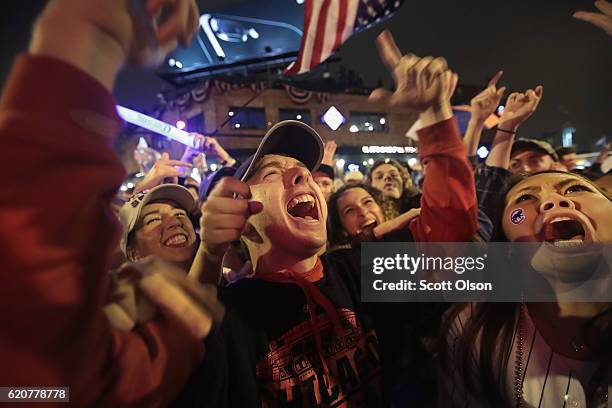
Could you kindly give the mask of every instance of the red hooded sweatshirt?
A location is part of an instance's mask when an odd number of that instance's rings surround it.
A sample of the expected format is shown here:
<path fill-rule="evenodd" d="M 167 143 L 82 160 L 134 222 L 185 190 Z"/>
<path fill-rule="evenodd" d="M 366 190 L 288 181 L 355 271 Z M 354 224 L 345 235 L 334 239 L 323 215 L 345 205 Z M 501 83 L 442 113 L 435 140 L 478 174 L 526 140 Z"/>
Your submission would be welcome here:
<path fill-rule="evenodd" d="M 109 281 L 107 261 L 118 240 L 119 225 L 110 208 L 110 202 L 124 176 L 124 170 L 111 147 L 121 125 L 113 98 L 101 84 L 75 67 L 51 58 L 24 55 L 18 58 L 7 82 L 0 104 L 0 172 L 3 176 L 0 200 L 0 386 L 70 386 L 70 402 L 75 406 L 155 406 L 172 401 L 204 354 L 204 344 L 194 337 L 177 321 L 161 317 L 128 333 L 113 331 L 101 309 L 108 298 Z"/>

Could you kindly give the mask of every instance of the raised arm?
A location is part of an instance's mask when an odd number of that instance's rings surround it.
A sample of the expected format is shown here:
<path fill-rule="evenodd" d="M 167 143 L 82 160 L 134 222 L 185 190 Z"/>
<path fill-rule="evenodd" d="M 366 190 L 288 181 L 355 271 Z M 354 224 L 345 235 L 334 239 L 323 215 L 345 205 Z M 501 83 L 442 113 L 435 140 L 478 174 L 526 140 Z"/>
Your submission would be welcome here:
<path fill-rule="evenodd" d="M 127 58 L 147 62 L 140 51 L 145 50 L 136 39 L 144 21 L 153 26 L 151 16 L 170 4 L 168 21 L 154 32 L 152 50 L 164 49 L 190 36 L 198 22 L 194 1 L 147 1 L 148 11 L 128 10 L 126 0 L 51 0 L 35 26 L 30 54 L 19 57 L 14 66 L 0 104 L 0 146 L 3 154 L 15 160 L 1 162 L 0 168 L 6 178 L 0 194 L 0 257 L 3 261 L 0 277 L 0 319 L 3 327 L 0 339 L 0 384 L 19 386 L 70 386 L 70 402 L 76 406 L 141 406 L 164 405 L 173 400 L 204 353 L 203 342 L 175 314 L 163 312 L 156 320 L 128 333 L 112 330 L 102 310 L 108 298 L 110 281 L 107 271 L 107 258 L 117 238 L 118 224 L 110 209 L 110 202 L 124 176 L 124 170 L 110 147 L 121 125 L 110 90 L 116 73 Z M 38 96 L 43 89 L 45 97 Z"/>
<path fill-rule="evenodd" d="M 206 136 L 192 131 L 191 135 L 192 135 L 199 140 L 198 144 L 200 145 L 200 149 L 194 149 L 190 147 L 186 148 L 181 160 L 189 163 L 193 163 L 194 166 L 199 169 L 200 174 L 205 174 L 207 171 L 205 160 L 202 160 L 202 154 L 209 155 L 209 154 L 217 158 L 223 167 L 231 167 L 236 165 L 237 161 L 233 158 L 231 156 L 213 136 Z"/>
<path fill-rule="evenodd" d="M 320 164 L 323 164 L 329 166 L 333 168 L 335 164 L 334 156 L 337 149 L 337 145 L 335 141 L 331 140 L 326 142 L 325 141 L 323 158 Z"/>
<path fill-rule="evenodd" d="M 164 152 L 161 158 L 157 160 L 149 172 L 145 176 L 143 180 L 136 187 L 133 194 L 146 190 L 151 189 L 159 185 L 163 184 L 165 179 L 169 178 L 174 183 L 178 183 L 178 177 L 185 175 L 185 168 L 191 167 L 192 165 L 186 161 L 170 160 L 168 153 Z"/>
<path fill-rule="evenodd" d="M 486 161 L 486 166 L 509 169 L 511 150 L 517 130 L 536 110 L 543 95 L 543 88 L 540 84 L 534 90 L 530 89 L 523 93 L 514 93 L 510 94 L 506 102 L 505 108 L 500 120 L 495 137 L 493 141 L 490 153 Z"/>
<path fill-rule="evenodd" d="M 448 69 L 445 59 L 428 57 L 420 58 L 410 54 L 402 56 L 389 32 L 384 32 L 377 40 L 379 51 L 385 64 L 392 73 L 396 84 L 396 89 L 393 93 L 380 89 L 375 90 L 369 98 L 420 112 L 420 118 L 424 126 L 419 132 L 419 152 L 421 161 L 425 167 L 426 175 L 421 202 L 421 215 L 408 225 L 416 241 L 468 241 L 477 230 L 477 208 L 473 173 L 467 160 L 466 149 L 460 137 L 456 122 L 453 120 L 450 99 L 457 76 Z"/>
<path fill-rule="evenodd" d="M 467 149 L 468 157 L 476 155 L 482 132 L 486 121 L 489 116 L 494 113 L 507 87 L 495 88 L 504 71 L 499 71 L 490 81 L 485 89 L 477 95 L 471 101 L 471 115 L 465 135 L 463 139 Z"/>

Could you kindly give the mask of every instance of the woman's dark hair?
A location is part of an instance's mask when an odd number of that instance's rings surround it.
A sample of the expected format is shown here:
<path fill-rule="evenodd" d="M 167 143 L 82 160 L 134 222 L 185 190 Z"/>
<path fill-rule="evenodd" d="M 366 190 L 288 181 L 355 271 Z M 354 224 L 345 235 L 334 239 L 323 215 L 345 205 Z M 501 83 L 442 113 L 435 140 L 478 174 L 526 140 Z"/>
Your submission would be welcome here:
<path fill-rule="evenodd" d="M 513 402 L 514 395 L 507 395 L 507 367 L 511 358 L 513 339 L 516 328 L 517 314 L 520 313 L 520 305 L 516 303 L 485 302 L 481 303 L 458 303 L 450 308 L 441 325 L 441 337 L 439 354 L 442 368 L 451 378 L 464 378 L 467 393 L 473 395 L 479 391 L 491 406 L 508 406 L 508 401 Z M 585 330 L 597 325 L 604 330 L 600 342 L 604 347 L 602 359 L 603 365 L 598 369 L 607 372 L 612 354 L 612 324 L 612 306 L 603 311 L 585 322 L 581 328 Z M 461 313 L 466 309 L 470 309 L 467 320 L 462 319 Z M 451 334 L 458 331 L 458 338 L 451 338 Z M 478 348 L 479 356 L 475 356 Z"/>
<path fill-rule="evenodd" d="M 511 357 L 513 336 L 516 329 L 516 317 L 520 310 L 519 303 L 496 303 L 487 303 L 457 304 L 450 308 L 441 326 L 442 336 L 446 336 L 441 342 L 440 357 L 442 368 L 452 377 L 455 373 L 451 372 L 453 365 L 458 377 L 465 379 L 467 393 L 478 391 L 476 384 L 480 384 L 479 390 L 491 406 L 505 406 L 515 396 L 508 396 L 506 389 L 506 375 L 508 362 Z M 595 325 L 604 325 L 602 344 L 612 344 L 612 326 L 610 322 L 612 307 L 585 322 L 583 330 Z M 568 174 L 564 171 L 550 170 L 531 174 L 517 175 L 510 180 L 505 191 L 504 196 L 517 184 L 533 176 L 545 173 L 555 173 Z M 584 181 L 611 200 L 611 196 L 599 188 L 591 181 L 579 175 L 572 173 L 571 174 Z M 611 346 L 605 352 L 604 361 L 609 361 L 612 353 Z M 470 308 L 468 320 L 463 320 L 461 314 L 466 308 Z M 501 228 L 501 217 L 499 217 L 500 238 L 507 240 Z M 458 330 L 460 335 L 455 339 L 449 336 Z M 474 354 L 479 348 L 479 358 Z M 479 345 L 475 345 L 479 338 Z"/>
<path fill-rule="evenodd" d="M 366 184 L 358 183 L 359 184 L 346 185 L 340 188 L 329 197 L 327 202 L 328 210 L 328 220 L 327 224 L 328 234 L 328 240 L 331 247 L 350 243 L 350 238 L 345 233 L 340 220 L 340 215 L 338 209 L 338 201 L 345 191 L 359 187 L 369 193 L 379 205 L 381 204 L 382 196 L 381 192 L 374 188 Z"/>
<path fill-rule="evenodd" d="M 450 308 L 441 325 L 440 357 L 442 369 L 452 378 L 457 374 L 459 378 L 465 379 L 466 391 L 473 395 L 477 390 L 483 393 L 486 400 L 493 406 L 507 406 L 507 398 L 505 389 L 507 364 L 510 358 L 515 322 L 515 316 L 520 307 L 515 303 L 477 303 L 473 304 L 459 303 Z M 463 322 L 461 314 L 466 308 L 470 308 L 469 319 Z M 458 338 L 450 338 L 450 334 L 459 331 Z M 474 346 L 480 335 L 479 347 Z M 475 352 L 478 347 L 479 351 L 478 359 Z M 452 372 L 454 366 L 455 373 Z"/>

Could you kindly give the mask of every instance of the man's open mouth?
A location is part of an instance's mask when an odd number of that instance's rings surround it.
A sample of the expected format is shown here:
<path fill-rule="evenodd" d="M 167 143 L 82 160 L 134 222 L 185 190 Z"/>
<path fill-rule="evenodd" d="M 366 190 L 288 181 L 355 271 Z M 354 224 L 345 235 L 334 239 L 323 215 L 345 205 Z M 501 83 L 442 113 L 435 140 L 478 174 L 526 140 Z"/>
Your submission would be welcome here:
<path fill-rule="evenodd" d="M 188 238 L 187 234 L 182 233 L 178 233 L 173 235 L 166 239 L 163 243 L 164 246 L 167 246 L 173 248 L 177 248 L 184 247 L 188 242 Z"/>
<path fill-rule="evenodd" d="M 543 236 L 544 240 L 558 247 L 565 247 L 582 245 L 585 240 L 586 234 L 584 226 L 578 220 L 567 217 L 556 217 L 544 225 L 543 230 Z"/>
<path fill-rule="evenodd" d="M 291 199 L 287 205 L 287 210 L 290 215 L 295 218 L 301 218 L 305 220 L 319 220 L 319 216 L 315 198 L 312 194 L 307 193 L 298 195 Z"/>

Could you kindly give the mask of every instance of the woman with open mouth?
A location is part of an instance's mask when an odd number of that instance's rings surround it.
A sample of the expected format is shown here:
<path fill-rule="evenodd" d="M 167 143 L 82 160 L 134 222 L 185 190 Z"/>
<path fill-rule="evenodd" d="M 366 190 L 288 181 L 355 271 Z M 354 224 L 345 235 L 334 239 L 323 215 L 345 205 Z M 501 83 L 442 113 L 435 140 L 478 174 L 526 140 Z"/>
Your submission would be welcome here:
<path fill-rule="evenodd" d="M 382 193 L 371 186 L 359 183 L 352 185 L 346 185 L 330 196 L 328 203 L 328 233 L 330 250 L 341 247 L 355 245 L 361 242 L 379 238 L 386 234 L 388 240 L 395 239 L 399 241 L 412 240 L 411 236 L 405 228 L 408 222 L 420 213 L 420 209 L 413 209 L 391 220 L 387 220 L 381 207 Z M 398 232 L 392 236 L 387 236 L 392 232 Z"/>
<path fill-rule="evenodd" d="M 346 185 L 331 195 L 328 201 L 328 236 L 330 248 L 334 248 L 344 245 L 350 244 L 352 238 L 355 237 L 366 228 L 372 228 L 386 221 L 380 206 L 381 195 L 380 192 L 369 186 L 359 183 L 360 184 Z"/>
<path fill-rule="evenodd" d="M 481 303 L 457 304 L 449 310 L 442 327 L 445 338 L 441 354 L 440 400 L 447 405 L 470 406 L 564 407 L 568 406 L 595 407 L 610 406 L 608 400 L 611 386 L 610 365 L 612 358 L 612 312 L 611 303 L 600 301 L 582 302 L 561 301 L 545 303 Z M 562 253 L 578 249 L 592 243 L 604 245 L 612 241 L 612 197 L 589 180 L 575 174 L 558 171 L 547 171 L 526 176 L 510 186 L 506 194 L 501 226 L 505 240 L 512 242 L 528 242 L 543 243 L 552 252 Z M 578 266 L 556 264 L 572 273 L 581 273 Z M 532 267 L 538 272 L 542 271 L 532 261 Z"/>

